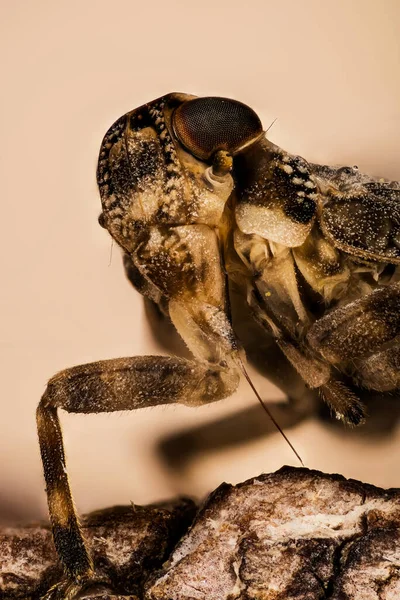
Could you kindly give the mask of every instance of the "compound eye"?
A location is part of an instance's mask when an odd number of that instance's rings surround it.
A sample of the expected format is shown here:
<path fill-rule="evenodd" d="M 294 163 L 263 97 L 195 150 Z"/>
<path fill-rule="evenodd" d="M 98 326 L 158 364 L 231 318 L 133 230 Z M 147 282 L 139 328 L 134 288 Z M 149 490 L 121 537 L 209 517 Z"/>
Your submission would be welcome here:
<path fill-rule="evenodd" d="M 187 150 L 196 157 L 202 160 L 208 160 L 219 150 L 223 150 L 233 154 L 255 141 L 262 136 L 263 132 L 261 121 L 255 112 L 243 103 L 229 99 L 217 97 L 205 97 L 186 101 L 175 110 L 172 121 L 175 134 L 178 139 Z"/>

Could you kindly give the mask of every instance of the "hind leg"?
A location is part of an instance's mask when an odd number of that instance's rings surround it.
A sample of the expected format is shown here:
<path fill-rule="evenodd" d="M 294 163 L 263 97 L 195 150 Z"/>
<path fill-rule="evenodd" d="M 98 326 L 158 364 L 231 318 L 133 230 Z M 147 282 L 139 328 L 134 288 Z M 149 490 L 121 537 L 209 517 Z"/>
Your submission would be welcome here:
<path fill-rule="evenodd" d="M 349 386 L 345 384 L 338 378 L 331 366 L 324 358 L 320 356 L 306 343 L 299 344 L 297 340 L 292 339 L 278 328 L 267 314 L 261 303 L 257 300 L 257 296 L 253 293 L 248 296 L 249 305 L 253 312 L 254 319 L 266 329 L 272 330 L 276 343 L 289 362 L 309 388 L 317 391 L 322 398 L 330 407 L 338 419 L 349 425 L 354 426 L 363 423 L 365 416 L 363 404 Z"/>
<path fill-rule="evenodd" d="M 374 353 L 370 356 L 355 361 L 356 370 L 360 384 L 368 389 L 383 392 L 391 392 L 394 390 L 400 390 L 400 340 L 396 340 L 391 347 Z"/>
<path fill-rule="evenodd" d="M 391 343 L 394 338 L 400 334 L 400 282 L 377 290 L 353 302 L 334 310 L 314 323 L 307 336 L 307 340 L 310 346 L 326 359 L 329 363 L 338 365 L 344 362 L 366 357 L 379 350 L 383 344 Z"/>
<path fill-rule="evenodd" d="M 333 311 L 314 323 L 307 336 L 307 341 L 311 348 L 329 363 L 346 372 L 359 386 L 378 391 L 390 391 L 400 387 L 400 344 L 395 338 L 400 335 L 400 284 L 397 283 L 377 290 L 355 301 Z M 356 408 L 359 401 L 356 395 L 344 393 L 346 388 L 338 381 L 332 389 L 322 390 L 323 397 L 333 408 L 345 406 Z"/>

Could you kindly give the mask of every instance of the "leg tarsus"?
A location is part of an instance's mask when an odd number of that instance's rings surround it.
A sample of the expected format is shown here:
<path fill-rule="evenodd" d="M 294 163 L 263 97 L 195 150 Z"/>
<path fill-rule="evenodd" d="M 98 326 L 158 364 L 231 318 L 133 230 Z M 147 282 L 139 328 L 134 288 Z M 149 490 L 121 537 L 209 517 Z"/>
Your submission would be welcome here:
<path fill-rule="evenodd" d="M 318 388 L 322 398 L 334 412 L 337 418 L 341 420 L 346 424 L 350 426 L 357 426 L 363 424 L 365 420 L 366 414 L 365 406 L 354 392 L 342 382 L 338 380 L 330 379 L 327 383 Z"/>

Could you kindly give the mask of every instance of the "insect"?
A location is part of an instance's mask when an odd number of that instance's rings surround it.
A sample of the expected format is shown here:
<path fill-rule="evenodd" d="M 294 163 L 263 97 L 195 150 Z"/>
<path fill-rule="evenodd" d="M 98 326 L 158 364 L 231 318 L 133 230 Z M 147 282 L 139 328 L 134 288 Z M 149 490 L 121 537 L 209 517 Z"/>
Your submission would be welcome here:
<path fill-rule="evenodd" d="M 268 140 L 256 112 L 238 101 L 216 97 L 201 98 L 173 92 L 122 116 L 107 131 L 101 146 L 97 175 L 102 204 L 99 222 L 122 248 L 126 273 L 133 286 L 169 317 L 194 358 L 144 356 L 107 360 L 71 368 L 52 377 L 37 409 L 37 424 L 55 546 L 65 570 L 65 580 L 49 592 L 46 598 L 72 598 L 95 578 L 94 567 L 80 529 L 68 481 L 57 409 L 78 413 L 112 412 L 173 403 L 197 406 L 230 396 L 238 385 L 241 372 L 246 375 L 244 355 L 231 318 L 230 289 L 239 289 L 256 321 L 271 334 L 283 354 L 308 386 L 317 390 L 338 418 L 351 425 L 361 424 L 365 416 L 358 389 L 391 393 L 400 387 L 400 277 L 400 183 L 366 177 L 354 167 L 333 168 L 309 163 L 284 151 Z"/>

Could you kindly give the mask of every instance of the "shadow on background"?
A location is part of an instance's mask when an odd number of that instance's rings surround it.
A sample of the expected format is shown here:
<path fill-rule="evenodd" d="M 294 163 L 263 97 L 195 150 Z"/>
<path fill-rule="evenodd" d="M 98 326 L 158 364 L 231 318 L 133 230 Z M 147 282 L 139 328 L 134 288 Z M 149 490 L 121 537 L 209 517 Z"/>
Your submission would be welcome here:
<path fill-rule="evenodd" d="M 45 516 L 42 511 L 42 505 L 39 505 L 38 499 L 30 495 L 21 493 L 14 497 L 10 497 L 4 490 L 0 492 L 0 527 L 5 526 L 10 527 L 31 522 L 37 521 L 39 514 L 43 519 Z"/>

